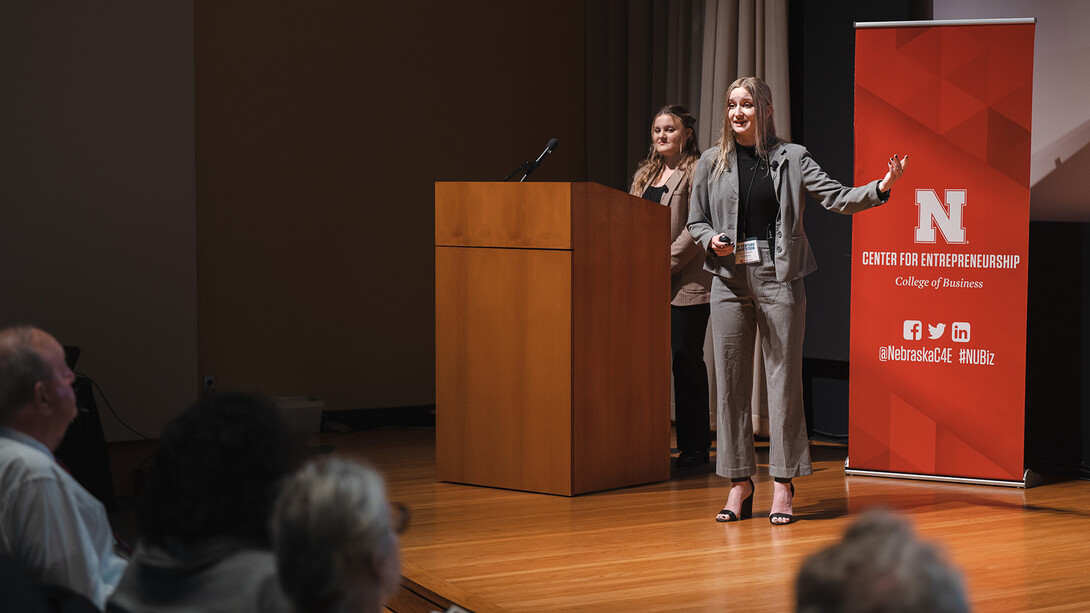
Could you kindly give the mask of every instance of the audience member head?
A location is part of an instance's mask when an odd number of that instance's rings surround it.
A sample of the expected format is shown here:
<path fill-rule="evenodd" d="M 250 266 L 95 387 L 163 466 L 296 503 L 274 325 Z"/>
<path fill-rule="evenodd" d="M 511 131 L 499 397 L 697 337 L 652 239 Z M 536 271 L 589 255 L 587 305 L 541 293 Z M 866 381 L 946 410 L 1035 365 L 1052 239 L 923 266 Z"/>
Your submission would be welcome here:
<path fill-rule="evenodd" d="M 918 540 L 906 521 L 884 512 L 868 512 L 849 528 L 841 541 L 811 556 L 800 569 L 796 584 L 797 613 L 966 613 L 969 609 L 960 574 L 934 546 Z"/>
<path fill-rule="evenodd" d="M 380 610 L 398 588 L 400 577 L 400 558 L 398 533 L 404 526 L 405 515 L 392 513 L 383 478 L 369 467 L 336 458 L 317 463 L 309 463 L 288 481 L 281 493 L 272 522 L 273 537 L 281 584 L 289 598 L 303 611 L 310 613 L 361 613 Z"/>
<path fill-rule="evenodd" d="M 275 406 L 260 396 L 238 393 L 209 395 L 171 422 L 164 431 L 155 459 L 148 490 L 143 498 L 139 518 L 142 539 L 166 549 L 186 548 L 217 540 L 248 543 L 260 546 L 269 546 L 268 521 L 282 482 L 298 465 L 301 455 L 298 441 Z"/>
<path fill-rule="evenodd" d="M 60 444 L 70 423 L 77 415 L 75 395 L 72 386 L 75 376 L 65 361 L 64 350 L 57 340 L 44 331 L 28 326 L 0 329 L 0 424 L 20 431 L 34 438 L 53 450 Z"/>

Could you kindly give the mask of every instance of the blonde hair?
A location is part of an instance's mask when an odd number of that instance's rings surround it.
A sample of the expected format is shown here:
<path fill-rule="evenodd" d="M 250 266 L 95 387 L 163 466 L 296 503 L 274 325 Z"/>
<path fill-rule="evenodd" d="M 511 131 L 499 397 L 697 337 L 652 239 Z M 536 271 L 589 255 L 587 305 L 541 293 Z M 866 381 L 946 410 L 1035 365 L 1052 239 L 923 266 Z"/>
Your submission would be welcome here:
<path fill-rule="evenodd" d="M 737 147 L 736 136 L 731 126 L 730 118 L 729 98 L 734 89 L 743 88 L 750 94 L 758 111 L 755 116 L 756 134 L 756 148 L 758 156 L 767 163 L 770 150 L 781 142 L 776 133 L 772 108 L 772 96 L 771 89 L 765 81 L 757 77 L 742 77 L 733 82 L 727 89 L 725 99 L 720 138 L 717 144 L 719 149 L 715 164 L 717 177 L 730 168 L 730 161 Z"/>
<path fill-rule="evenodd" d="M 680 105 L 666 105 L 659 110 L 652 119 L 652 127 L 659 116 L 667 115 L 672 116 L 683 131 L 687 129 L 692 131 L 681 152 L 678 167 L 678 171 L 687 172 L 695 165 L 700 156 L 695 129 L 696 118 Z M 641 195 L 646 188 L 665 168 L 665 159 L 657 150 L 652 141 L 647 158 L 640 163 L 633 177 L 630 193 L 634 195 Z"/>

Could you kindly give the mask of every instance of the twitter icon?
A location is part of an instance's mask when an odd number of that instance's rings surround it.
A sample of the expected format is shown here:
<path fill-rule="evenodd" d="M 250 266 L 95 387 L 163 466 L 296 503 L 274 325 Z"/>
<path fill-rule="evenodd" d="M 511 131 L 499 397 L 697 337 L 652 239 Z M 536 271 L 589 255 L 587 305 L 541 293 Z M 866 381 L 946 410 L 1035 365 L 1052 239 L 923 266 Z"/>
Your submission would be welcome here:
<path fill-rule="evenodd" d="M 940 323 L 935 326 L 928 324 L 929 339 L 933 340 L 941 338 L 944 333 L 946 324 Z"/>

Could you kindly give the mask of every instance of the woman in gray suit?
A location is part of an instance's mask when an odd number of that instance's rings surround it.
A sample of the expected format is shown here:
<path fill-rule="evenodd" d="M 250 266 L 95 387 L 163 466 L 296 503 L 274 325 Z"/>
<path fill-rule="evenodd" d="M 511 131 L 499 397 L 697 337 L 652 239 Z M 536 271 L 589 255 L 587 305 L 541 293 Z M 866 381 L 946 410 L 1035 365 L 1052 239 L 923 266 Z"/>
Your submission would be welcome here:
<path fill-rule="evenodd" d="M 886 176 L 861 187 L 846 187 L 825 174 L 804 147 L 779 140 L 775 133 L 771 91 L 762 79 L 744 76 L 728 87 L 722 133 L 717 146 L 704 152 L 695 169 L 688 230 L 707 253 L 705 268 L 713 274 L 710 308 L 713 329 L 718 395 L 717 474 L 733 481 L 726 504 L 715 520 L 734 521 L 751 515 L 756 465 L 750 413 L 754 336 L 759 328 L 767 382 L 770 429 L 769 473 L 775 480 L 770 520 L 775 526 L 793 522 L 793 478 L 812 474 L 803 407 L 801 367 L 806 304 L 803 277 L 817 268 L 803 226 L 803 209 L 807 195 L 828 209 L 849 215 L 887 202 L 893 183 L 901 176 L 908 158 L 890 157 Z"/>
<path fill-rule="evenodd" d="M 671 346 L 678 447 L 680 451 L 676 465 L 683 467 L 709 463 L 710 440 L 708 384 L 703 352 L 706 328 L 709 317 L 709 291 L 712 275 L 703 268 L 705 250 L 693 240 L 686 227 L 689 215 L 689 199 L 693 172 L 700 154 L 694 129 L 696 119 L 678 104 L 662 107 L 653 119 L 651 148 L 646 159 L 638 166 L 629 193 L 669 206 L 671 218 Z"/>

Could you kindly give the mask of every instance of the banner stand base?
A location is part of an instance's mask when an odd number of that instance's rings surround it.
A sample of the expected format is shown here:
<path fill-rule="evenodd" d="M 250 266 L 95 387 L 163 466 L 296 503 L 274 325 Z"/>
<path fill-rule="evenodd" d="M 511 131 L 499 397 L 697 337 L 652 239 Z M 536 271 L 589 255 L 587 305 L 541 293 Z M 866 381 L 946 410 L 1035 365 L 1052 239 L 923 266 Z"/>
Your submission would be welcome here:
<path fill-rule="evenodd" d="M 867 469 L 854 469 L 849 467 L 849 459 L 845 459 L 845 474 L 849 476 L 867 476 L 872 477 L 895 478 L 954 483 L 1022 488 L 1027 489 L 1041 484 L 1041 478 L 1037 473 L 1029 469 L 1025 469 L 1022 481 L 985 479 L 965 477 L 957 477 L 871 470 Z"/>

